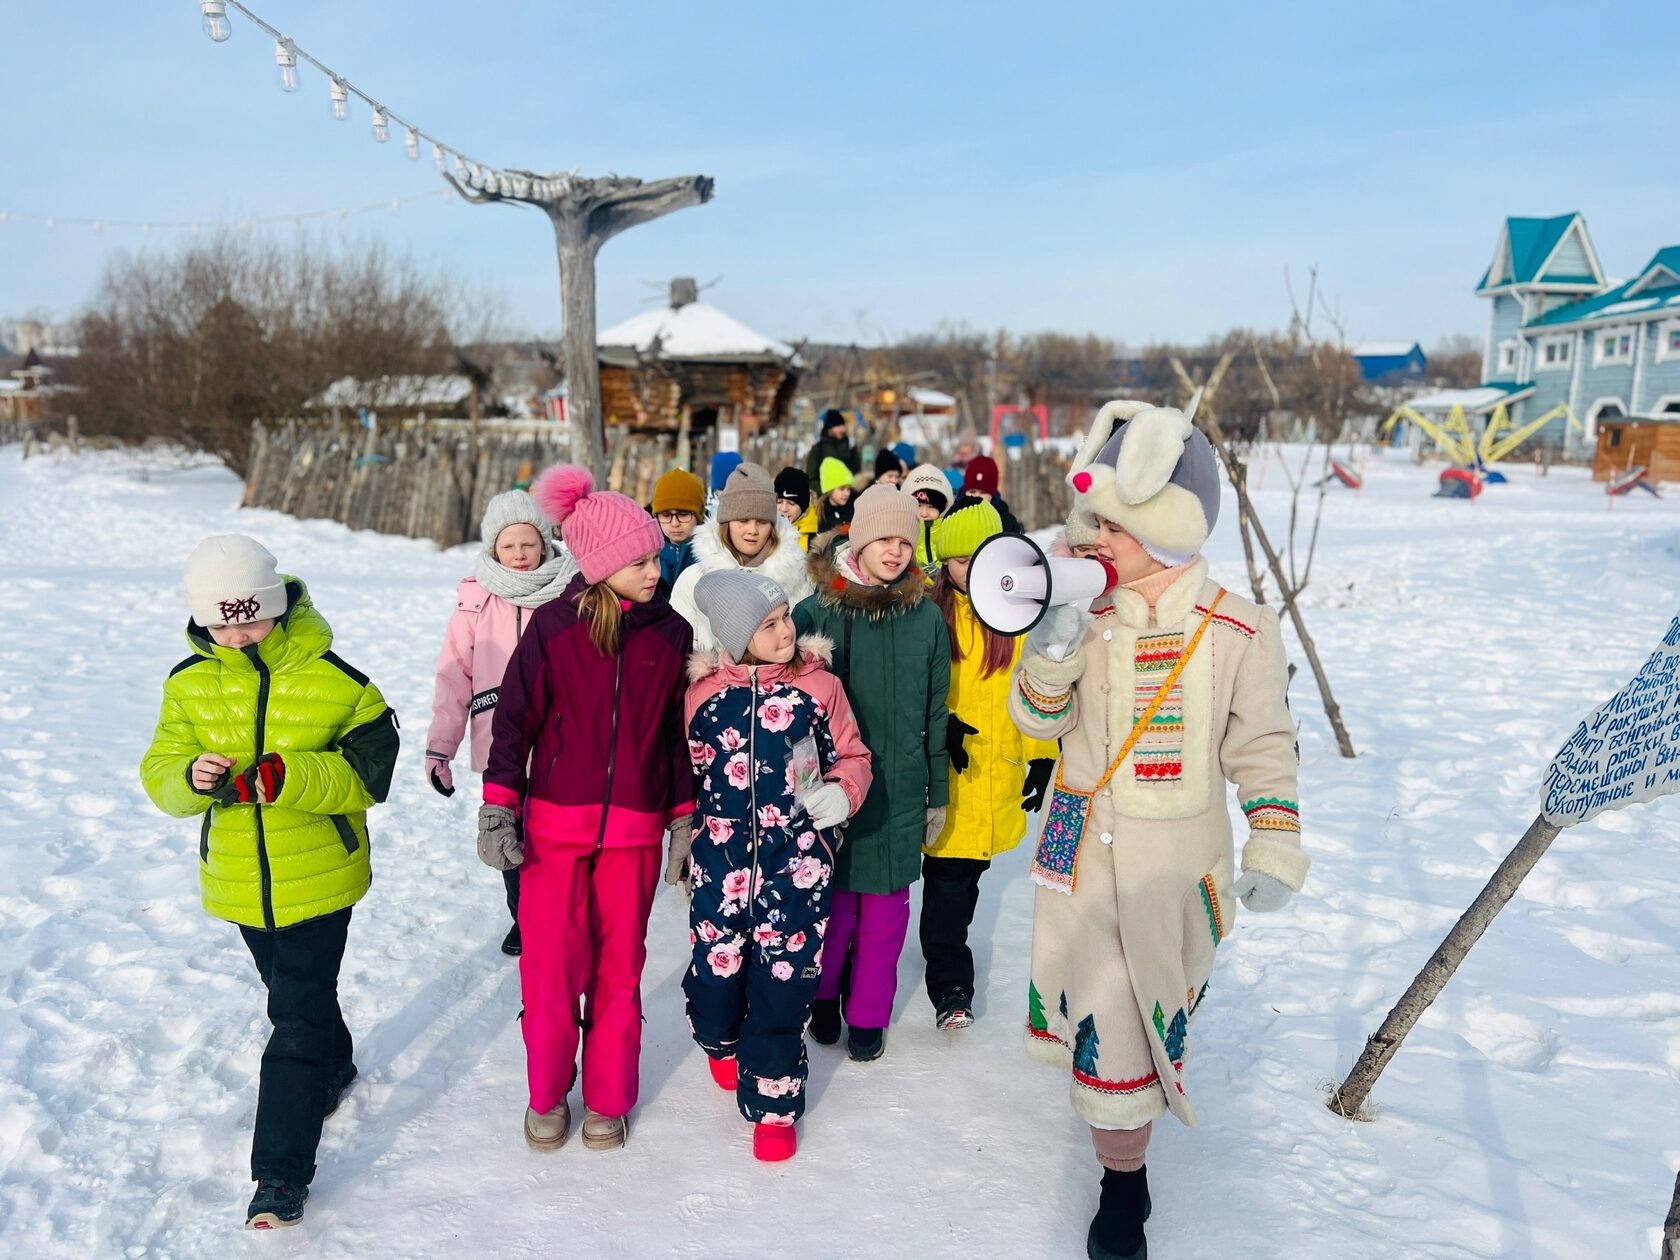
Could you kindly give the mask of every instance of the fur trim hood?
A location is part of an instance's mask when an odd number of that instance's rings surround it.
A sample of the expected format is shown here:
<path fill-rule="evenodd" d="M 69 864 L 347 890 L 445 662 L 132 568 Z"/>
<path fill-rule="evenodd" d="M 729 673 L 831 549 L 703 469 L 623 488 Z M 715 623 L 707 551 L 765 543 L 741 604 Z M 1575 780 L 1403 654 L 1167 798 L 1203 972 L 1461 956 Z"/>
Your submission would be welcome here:
<path fill-rule="evenodd" d="M 926 599 L 927 585 L 918 566 L 913 561 L 898 580 L 886 586 L 867 586 L 850 579 L 842 563 L 850 551 L 850 543 L 839 530 L 813 540 L 807 566 L 817 601 L 825 607 L 836 607 L 863 613 L 870 621 L 878 621 L 907 612 Z"/>
<path fill-rule="evenodd" d="M 777 542 L 774 551 L 758 566 L 751 566 L 754 571 L 772 579 L 787 592 L 791 603 L 797 603 L 808 591 L 805 570 L 805 556 L 796 526 L 778 513 L 774 522 Z M 743 567 L 718 536 L 718 521 L 708 517 L 696 530 L 691 541 L 695 567 L 701 574 Z"/>
<path fill-rule="evenodd" d="M 687 677 L 691 684 L 701 682 L 717 674 L 724 673 L 726 682 L 746 683 L 751 667 L 734 662 L 720 646 L 692 651 L 687 662 Z M 833 643 L 828 637 L 818 634 L 808 634 L 797 638 L 796 646 L 806 662 L 805 668 L 809 669 L 814 664 L 825 669 L 832 667 Z M 760 679 L 774 680 L 782 675 L 786 666 L 758 666 Z"/>

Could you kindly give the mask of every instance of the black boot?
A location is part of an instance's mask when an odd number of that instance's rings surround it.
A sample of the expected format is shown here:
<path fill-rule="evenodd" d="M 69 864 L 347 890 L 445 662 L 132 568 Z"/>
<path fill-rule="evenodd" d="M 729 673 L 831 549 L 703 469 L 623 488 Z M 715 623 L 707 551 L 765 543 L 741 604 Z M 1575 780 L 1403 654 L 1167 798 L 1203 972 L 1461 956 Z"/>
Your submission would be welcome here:
<path fill-rule="evenodd" d="M 884 1052 L 885 1029 L 864 1029 L 853 1026 L 848 1031 L 848 1055 L 855 1062 L 869 1062 L 880 1058 Z"/>
<path fill-rule="evenodd" d="M 818 999 L 812 1002 L 810 1025 L 810 1035 L 818 1044 L 831 1047 L 839 1042 L 842 1032 L 841 1000 L 837 999 Z"/>
<path fill-rule="evenodd" d="M 309 1191 L 307 1186 L 276 1180 L 265 1180 L 260 1182 L 248 1209 L 246 1229 L 264 1230 L 295 1225 L 301 1218 Z"/>
<path fill-rule="evenodd" d="M 357 1075 L 357 1069 L 352 1061 L 333 1072 L 328 1079 L 326 1089 L 326 1101 L 323 1119 L 330 1117 L 338 1108 L 344 1095 Z"/>
<path fill-rule="evenodd" d="M 522 940 L 520 928 L 516 921 L 510 928 L 501 945 L 501 950 L 505 955 L 518 956 L 522 953 Z"/>
<path fill-rule="evenodd" d="M 1106 1168 L 1103 1174 L 1099 1208 L 1088 1233 L 1087 1254 L 1090 1260 L 1147 1260 L 1147 1245 L 1143 1229 L 1152 1207 L 1147 1184 L 1146 1169 L 1140 1168 L 1134 1172 L 1120 1172 Z"/>

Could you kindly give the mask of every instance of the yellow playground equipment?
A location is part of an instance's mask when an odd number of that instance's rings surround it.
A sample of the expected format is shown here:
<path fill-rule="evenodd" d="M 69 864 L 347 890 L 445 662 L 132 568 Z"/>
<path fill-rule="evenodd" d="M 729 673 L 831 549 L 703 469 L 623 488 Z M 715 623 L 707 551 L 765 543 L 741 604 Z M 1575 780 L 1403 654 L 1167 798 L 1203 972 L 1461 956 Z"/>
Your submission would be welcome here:
<path fill-rule="evenodd" d="M 1408 404 L 1401 404 L 1380 426 L 1380 433 L 1386 437 L 1400 420 L 1407 420 L 1417 426 L 1453 464 L 1465 467 L 1486 466 L 1504 459 L 1545 426 L 1562 415 L 1576 431 L 1585 433 L 1584 427 L 1566 402 L 1517 428 L 1511 422 L 1506 404 L 1500 403 L 1493 411 L 1479 439 L 1473 434 L 1462 404 L 1454 404 L 1444 421 L 1436 422 Z"/>

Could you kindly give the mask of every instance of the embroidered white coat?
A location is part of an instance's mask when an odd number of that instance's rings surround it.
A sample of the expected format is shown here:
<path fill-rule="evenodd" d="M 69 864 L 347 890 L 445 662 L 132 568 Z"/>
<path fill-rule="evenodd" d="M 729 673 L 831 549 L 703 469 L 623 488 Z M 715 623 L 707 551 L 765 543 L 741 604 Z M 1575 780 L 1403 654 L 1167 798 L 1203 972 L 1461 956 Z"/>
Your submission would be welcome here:
<path fill-rule="evenodd" d="M 1072 1105 L 1098 1128 L 1135 1128 L 1169 1110 L 1187 1124 L 1196 1120 L 1184 1082 L 1189 1022 L 1205 992 L 1218 942 L 1234 925 L 1233 848 L 1227 780 L 1236 784 L 1249 827 L 1242 868 L 1267 872 L 1298 891 L 1309 866 L 1299 838 L 1295 735 L 1285 697 L 1287 673 L 1277 614 L 1227 592 L 1166 706 L 1093 803 L 1079 849 L 1073 893 L 1037 887 L 1027 1041 L 1030 1056 L 1072 1072 Z M 1190 639 L 1219 590 L 1200 558 L 1158 598 L 1153 626 L 1145 599 L 1123 587 L 1091 623 L 1079 648 L 1060 663 L 1028 651 L 1009 695 L 1011 715 L 1025 735 L 1064 740 L 1062 773 L 1069 788 L 1091 791 L 1168 673 L 1158 662 L 1151 682 L 1148 657 L 1169 661 Z"/>
<path fill-rule="evenodd" d="M 695 561 L 676 578 L 670 597 L 671 606 L 693 626 L 695 651 L 710 651 L 718 646 L 708 619 L 699 610 L 694 597 L 694 588 L 700 577 L 709 572 L 752 568 L 777 582 L 787 595 L 791 608 L 813 592 L 806 568 L 807 556 L 794 525 L 778 515 L 775 521 L 777 544 L 773 551 L 753 566 L 742 566 L 718 537 L 718 523 L 709 516 L 694 532 L 692 553 Z"/>

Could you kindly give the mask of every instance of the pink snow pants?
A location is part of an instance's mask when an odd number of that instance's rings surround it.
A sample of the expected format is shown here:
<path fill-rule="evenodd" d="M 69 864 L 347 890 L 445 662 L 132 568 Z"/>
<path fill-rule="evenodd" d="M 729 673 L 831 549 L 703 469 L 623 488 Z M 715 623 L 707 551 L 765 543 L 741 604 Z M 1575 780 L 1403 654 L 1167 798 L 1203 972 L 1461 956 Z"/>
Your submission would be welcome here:
<path fill-rule="evenodd" d="M 582 1094 L 586 1108 L 614 1118 L 627 1115 L 637 1102 L 642 1028 L 641 976 L 646 957 L 645 933 L 661 867 L 662 846 L 603 847 L 526 844 L 518 914 L 523 944 L 520 967 L 530 1107 L 546 1113 L 566 1098 L 573 1080 L 580 1033 L 580 998 L 587 1003 L 582 1029 Z"/>
<path fill-rule="evenodd" d="M 851 955 L 850 985 L 843 1012 L 846 1024 L 863 1029 L 885 1028 L 890 1024 L 896 988 L 898 962 L 905 942 L 910 918 L 910 889 L 906 888 L 886 895 L 836 891 L 831 894 L 829 922 L 824 938 L 822 968 L 816 998 L 831 1000 L 839 996 L 848 949 Z"/>

